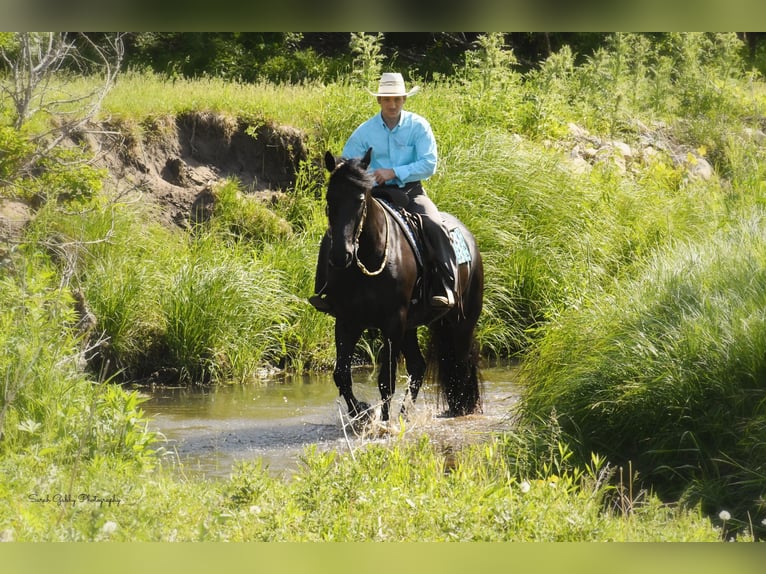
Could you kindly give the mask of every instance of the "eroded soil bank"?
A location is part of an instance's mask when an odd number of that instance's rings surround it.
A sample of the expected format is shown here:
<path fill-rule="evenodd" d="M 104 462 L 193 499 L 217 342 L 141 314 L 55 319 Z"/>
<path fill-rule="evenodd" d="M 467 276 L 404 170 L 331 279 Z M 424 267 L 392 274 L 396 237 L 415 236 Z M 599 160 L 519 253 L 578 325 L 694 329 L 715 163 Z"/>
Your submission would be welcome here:
<path fill-rule="evenodd" d="M 118 193 L 141 192 L 146 199 L 157 206 L 156 212 L 161 221 L 185 227 L 208 211 L 214 185 L 224 180 L 234 178 L 239 180 L 244 191 L 267 199 L 276 194 L 293 190 L 300 163 L 307 158 L 304 134 L 295 128 L 265 124 L 251 124 L 241 119 L 210 113 L 190 112 L 177 116 L 146 119 L 140 126 L 115 125 L 106 127 L 104 135 L 91 137 L 91 147 L 103 150 L 99 160 L 108 171 L 109 177 Z"/>

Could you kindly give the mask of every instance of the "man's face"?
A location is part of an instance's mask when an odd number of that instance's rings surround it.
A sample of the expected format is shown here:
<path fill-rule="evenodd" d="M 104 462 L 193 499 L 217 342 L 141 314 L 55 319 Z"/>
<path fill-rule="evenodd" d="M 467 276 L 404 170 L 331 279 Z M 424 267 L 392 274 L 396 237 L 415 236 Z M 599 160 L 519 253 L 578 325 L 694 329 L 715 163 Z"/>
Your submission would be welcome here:
<path fill-rule="evenodd" d="M 377 100 L 381 108 L 382 115 L 385 120 L 393 122 L 398 120 L 404 104 L 406 100 L 406 96 L 379 96 Z"/>

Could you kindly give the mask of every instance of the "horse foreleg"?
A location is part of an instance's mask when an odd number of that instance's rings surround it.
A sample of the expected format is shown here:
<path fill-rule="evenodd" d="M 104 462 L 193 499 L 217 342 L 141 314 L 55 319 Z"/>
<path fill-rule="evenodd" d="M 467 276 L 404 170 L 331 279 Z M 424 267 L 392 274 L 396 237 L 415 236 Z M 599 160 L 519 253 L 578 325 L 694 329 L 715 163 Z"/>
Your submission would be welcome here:
<path fill-rule="evenodd" d="M 352 378 L 351 369 L 353 353 L 357 342 L 362 333 L 361 329 L 350 327 L 340 321 L 336 321 L 335 328 L 336 362 L 333 374 L 334 381 L 346 403 L 349 416 L 354 419 L 363 415 L 371 408 L 367 403 L 357 400 L 352 391 Z"/>
<path fill-rule="evenodd" d="M 426 363 L 421 352 L 418 342 L 416 329 L 410 329 L 405 334 L 402 346 L 402 352 L 404 356 L 409 377 L 407 394 L 401 408 L 401 414 L 406 414 L 408 402 L 408 398 L 413 404 L 416 400 L 425 375 L 426 367 Z"/>
<path fill-rule="evenodd" d="M 382 404 L 381 409 L 381 419 L 386 422 L 389 418 L 389 410 L 391 399 L 395 390 L 395 381 L 397 374 L 397 365 L 400 348 L 400 342 L 385 337 L 382 352 L 381 365 L 378 377 L 378 385 L 381 397 Z"/>

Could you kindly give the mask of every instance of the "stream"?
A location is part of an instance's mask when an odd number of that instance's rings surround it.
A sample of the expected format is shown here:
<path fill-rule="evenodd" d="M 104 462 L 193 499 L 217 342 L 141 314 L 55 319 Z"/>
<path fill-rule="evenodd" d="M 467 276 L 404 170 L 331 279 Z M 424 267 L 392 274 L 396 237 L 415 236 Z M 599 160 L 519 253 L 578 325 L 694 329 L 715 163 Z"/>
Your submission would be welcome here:
<path fill-rule="evenodd" d="M 305 449 L 308 445 L 345 452 L 376 441 L 383 443 L 403 437 L 417 438 L 427 433 L 431 440 L 445 448 L 455 448 L 470 442 L 478 442 L 491 433 L 510 428 L 514 407 L 519 395 L 513 367 L 483 368 L 483 411 L 478 414 L 453 418 L 441 416 L 443 408 L 438 405 L 435 390 L 424 385 L 416 403 L 405 421 L 393 420 L 386 427 L 379 422 L 360 436 L 348 422 L 345 403 L 338 395 L 331 373 L 304 375 L 280 374 L 261 384 L 173 388 L 161 387 L 140 390 L 148 398 L 141 406 L 150 419 L 150 428 L 165 437 L 157 445 L 168 453 L 166 460 L 170 460 L 185 474 L 201 475 L 206 478 L 226 478 L 237 462 L 258 459 L 275 475 L 288 475 L 298 468 Z M 368 367 L 354 370 L 354 392 L 359 399 L 375 404 L 379 397 L 374 371 Z M 398 382 L 392 405 L 392 414 L 397 413 L 402 403 L 406 381 L 404 376 Z"/>

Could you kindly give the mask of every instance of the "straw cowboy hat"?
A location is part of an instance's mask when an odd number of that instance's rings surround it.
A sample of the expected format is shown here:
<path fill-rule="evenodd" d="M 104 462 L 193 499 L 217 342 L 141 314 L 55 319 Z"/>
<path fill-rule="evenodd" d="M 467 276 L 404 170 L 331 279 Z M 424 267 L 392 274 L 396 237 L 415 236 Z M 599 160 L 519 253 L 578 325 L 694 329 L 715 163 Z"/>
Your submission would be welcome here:
<path fill-rule="evenodd" d="M 410 96 L 418 92 L 420 88 L 417 86 L 413 87 L 409 92 L 406 89 L 402 75 L 399 73 L 383 73 L 380 79 L 379 84 L 378 92 L 373 92 L 368 90 L 370 94 L 380 97 L 381 96 Z"/>

